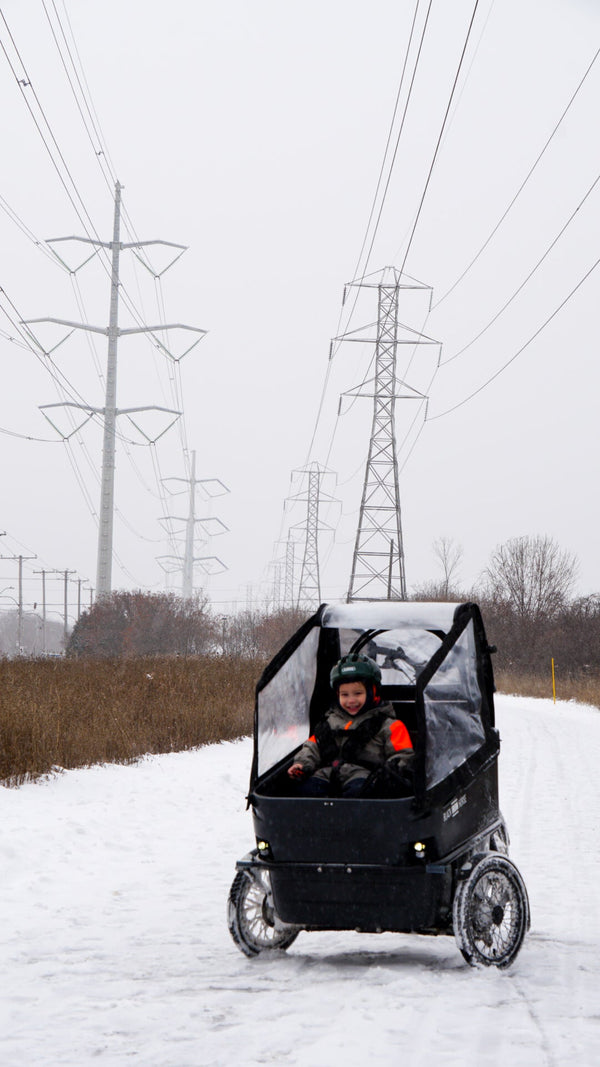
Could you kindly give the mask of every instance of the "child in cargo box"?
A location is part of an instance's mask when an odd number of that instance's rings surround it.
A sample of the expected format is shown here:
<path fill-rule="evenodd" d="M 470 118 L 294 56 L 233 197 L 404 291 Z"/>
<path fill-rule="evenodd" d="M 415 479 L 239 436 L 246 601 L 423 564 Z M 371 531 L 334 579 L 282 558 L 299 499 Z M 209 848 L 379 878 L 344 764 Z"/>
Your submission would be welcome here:
<path fill-rule="evenodd" d="M 336 699 L 335 704 L 317 725 L 314 733 L 298 751 L 287 773 L 298 785 L 298 792 L 305 796 L 404 796 L 413 794 L 412 767 L 414 756 L 411 739 L 406 726 L 397 718 L 391 703 L 381 704 L 381 671 L 376 663 L 364 655 L 350 653 L 339 661 L 330 672 L 330 683 Z"/>

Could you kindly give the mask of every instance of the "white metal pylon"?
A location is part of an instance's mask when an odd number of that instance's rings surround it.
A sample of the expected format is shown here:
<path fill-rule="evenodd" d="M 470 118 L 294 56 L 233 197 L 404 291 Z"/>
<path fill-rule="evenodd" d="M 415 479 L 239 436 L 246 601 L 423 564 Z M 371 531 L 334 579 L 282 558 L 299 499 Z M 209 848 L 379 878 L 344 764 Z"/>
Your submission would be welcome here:
<path fill-rule="evenodd" d="M 98 597 L 109 594 L 112 586 L 112 577 L 116 416 L 124 414 L 131 415 L 140 411 L 161 410 L 178 418 L 181 413 L 174 410 L 152 406 L 118 409 L 116 405 L 117 389 L 117 343 L 120 336 L 144 333 L 150 334 L 157 345 L 164 353 L 176 362 L 183 356 L 175 357 L 156 336 L 156 332 L 171 329 L 185 329 L 199 335 L 183 355 L 190 351 L 206 333 L 206 330 L 177 323 L 119 329 L 118 322 L 119 288 L 119 259 L 121 250 L 157 244 L 170 246 L 178 251 L 169 266 L 173 264 L 185 250 L 185 246 L 159 240 L 124 243 L 120 242 L 121 186 L 118 180 L 115 184 L 113 235 L 111 243 L 77 236 L 48 239 L 48 244 L 70 240 L 111 249 L 111 289 L 108 327 L 98 327 L 56 318 L 48 318 L 25 320 L 24 326 L 42 322 L 51 322 L 108 336 L 108 346 L 105 403 L 103 408 L 69 402 L 42 406 L 42 410 L 57 407 L 78 408 L 89 415 L 100 414 L 103 418 L 104 426 L 97 562 L 96 591 Z M 74 273 L 91 260 L 91 256 L 70 273 Z M 43 349 L 38 340 L 29 332 L 37 346 Z M 61 258 L 57 255 L 60 262 L 67 266 Z"/>

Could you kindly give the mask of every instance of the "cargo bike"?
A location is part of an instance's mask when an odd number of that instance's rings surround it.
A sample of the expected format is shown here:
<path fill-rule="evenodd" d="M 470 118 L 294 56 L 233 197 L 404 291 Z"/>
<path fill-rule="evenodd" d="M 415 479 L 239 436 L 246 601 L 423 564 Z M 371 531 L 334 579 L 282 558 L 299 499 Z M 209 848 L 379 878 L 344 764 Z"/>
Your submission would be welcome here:
<path fill-rule="evenodd" d="M 256 691 L 253 756 L 248 801 L 252 810 L 256 847 L 239 861 L 228 899 L 228 926 L 235 943 L 248 957 L 289 947 L 301 931 L 344 930 L 453 935 L 464 958 L 472 966 L 508 967 L 518 954 L 530 922 L 528 896 L 522 876 L 508 855 L 509 837 L 499 807 L 497 766 L 500 742 L 495 724 L 493 671 L 483 622 L 478 605 L 387 601 L 322 606 L 283 647 L 261 675 Z M 381 694 L 409 730 L 415 754 L 413 795 L 355 797 L 301 797 L 287 773 L 296 753 L 331 703 L 330 671 L 339 658 L 353 652 L 365 654 L 381 668 Z"/>

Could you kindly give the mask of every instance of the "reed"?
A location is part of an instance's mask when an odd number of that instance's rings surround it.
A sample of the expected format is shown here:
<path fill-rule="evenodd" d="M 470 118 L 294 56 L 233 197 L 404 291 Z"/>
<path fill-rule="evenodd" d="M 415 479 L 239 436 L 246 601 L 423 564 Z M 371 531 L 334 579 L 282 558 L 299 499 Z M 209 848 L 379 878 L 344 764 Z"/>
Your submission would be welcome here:
<path fill-rule="evenodd" d="M 252 732 L 255 684 L 264 666 L 264 660 L 235 657 L 210 656 L 189 658 L 163 657 L 105 660 L 0 660 L 0 780 L 5 784 L 17 784 L 50 772 L 54 768 L 72 768 L 107 762 L 130 762 L 144 754 L 181 750 L 247 735 Z"/>
<path fill-rule="evenodd" d="M 550 671 L 545 675 L 505 670 L 494 670 L 495 680 L 498 691 L 502 693 L 549 699 L 553 699 L 552 677 Z M 600 675 L 592 673 L 583 673 L 572 676 L 556 675 L 556 700 L 573 701 L 593 705 L 600 708 Z"/>

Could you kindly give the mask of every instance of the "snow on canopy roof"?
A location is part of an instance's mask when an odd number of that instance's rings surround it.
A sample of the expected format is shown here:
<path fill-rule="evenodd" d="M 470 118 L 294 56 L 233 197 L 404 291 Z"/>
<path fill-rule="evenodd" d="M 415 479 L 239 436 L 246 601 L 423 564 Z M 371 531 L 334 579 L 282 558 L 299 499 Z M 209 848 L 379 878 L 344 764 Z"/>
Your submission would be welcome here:
<path fill-rule="evenodd" d="M 404 626 L 415 626 L 422 629 L 437 630 L 447 633 L 452 627 L 459 603 L 397 601 L 364 601 L 335 605 L 325 605 L 322 616 L 321 626 L 327 628 L 362 629 L 388 629 Z"/>

